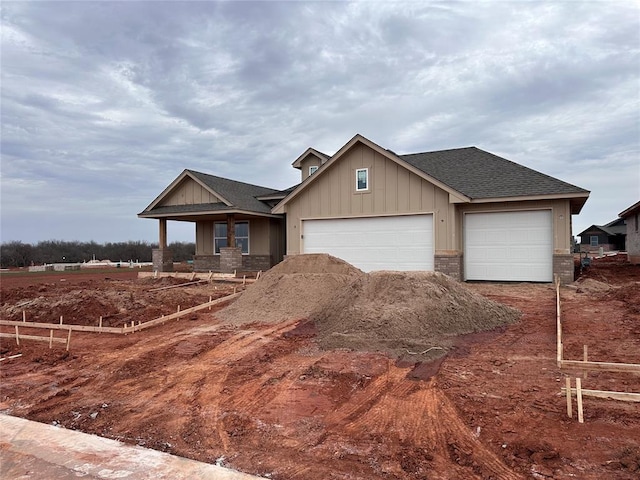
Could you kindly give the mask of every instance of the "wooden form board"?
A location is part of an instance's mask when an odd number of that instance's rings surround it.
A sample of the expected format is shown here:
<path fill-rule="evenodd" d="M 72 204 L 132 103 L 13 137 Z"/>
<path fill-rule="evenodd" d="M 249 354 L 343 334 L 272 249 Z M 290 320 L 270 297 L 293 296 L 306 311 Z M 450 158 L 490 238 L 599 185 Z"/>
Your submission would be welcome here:
<path fill-rule="evenodd" d="M 605 391 L 599 390 L 581 389 L 582 396 L 586 396 L 611 399 L 623 401 L 640 402 L 640 393 L 625 392 Z M 570 390 L 572 394 L 576 394 L 576 388 L 571 388 Z M 566 394 L 566 388 L 562 386 L 561 390 L 563 394 Z"/>
<path fill-rule="evenodd" d="M 584 370 L 599 371 L 622 372 L 640 373 L 640 364 L 615 363 L 607 362 L 600 362 L 569 360 L 561 360 L 561 368 L 570 368 Z"/>
<path fill-rule="evenodd" d="M 562 331 L 560 294 L 560 283 L 558 277 L 556 277 L 556 312 L 557 334 L 557 365 L 559 368 L 574 369 L 579 369 L 585 371 L 600 371 L 621 372 L 640 373 L 640 364 L 619 363 L 611 362 L 597 362 L 587 361 L 587 346 L 584 344 L 584 350 L 583 361 L 573 360 L 563 360 L 563 354 Z"/>
<path fill-rule="evenodd" d="M 66 338 L 53 337 L 53 338 L 49 337 L 20 334 L 18 336 L 20 340 L 24 339 L 29 340 L 33 340 L 47 342 L 61 343 L 66 344 L 67 342 Z M 10 338 L 15 339 L 17 334 L 13 333 L 0 333 L 0 338 Z"/>
<path fill-rule="evenodd" d="M 35 322 L 0 320 L 0 325 L 5 326 L 16 326 L 26 328 L 35 328 L 51 330 L 77 331 L 107 333 L 122 334 L 126 334 L 139 331 L 195 312 L 209 308 L 217 304 L 223 303 L 235 299 L 243 293 L 239 292 L 223 297 L 168 315 L 151 320 L 147 322 L 131 326 L 119 327 L 109 327 L 91 326 L 67 324 L 58 324 Z M 14 338 L 15 334 L 7 334 Z"/>

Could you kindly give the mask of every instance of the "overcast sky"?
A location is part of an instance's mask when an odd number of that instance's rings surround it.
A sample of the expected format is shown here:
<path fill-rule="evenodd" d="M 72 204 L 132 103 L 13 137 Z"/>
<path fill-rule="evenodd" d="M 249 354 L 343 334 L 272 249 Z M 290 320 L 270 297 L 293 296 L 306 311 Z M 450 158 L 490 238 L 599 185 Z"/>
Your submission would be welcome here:
<path fill-rule="evenodd" d="M 313 2 L 15 2 L 1 1 L 1 241 L 35 242 L 52 239 L 104 242 L 138 240 L 157 242 L 157 221 L 135 217 L 185 168 L 279 189 L 299 183 L 299 172 L 290 165 L 309 145 L 331 155 L 357 133 L 400 154 L 474 145 L 592 192 L 581 214 L 573 217 L 575 235 L 592 224 L 606 224 L 640 198 L 640 3 L 631 0 L 620 2 Z M 169 222 L 169 241 L 194 241 L 194 225 Z"/>

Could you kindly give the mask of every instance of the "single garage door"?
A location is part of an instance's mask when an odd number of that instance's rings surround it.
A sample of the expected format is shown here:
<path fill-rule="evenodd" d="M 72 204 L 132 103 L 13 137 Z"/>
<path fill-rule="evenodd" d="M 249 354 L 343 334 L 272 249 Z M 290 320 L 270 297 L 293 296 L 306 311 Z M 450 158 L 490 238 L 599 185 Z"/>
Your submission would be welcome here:
<path fill-rule="evenodd" d="M 432 271 L 434 254 L 433 245 L 433 226 L 432 215 L 412 215 L 408 216 L 395 216 L 340 219 L 306 220 L 302 221 L 302 253 L 327 253 L 342 259 L 366 272 L 377 270 L 395 270 L 400 271 L 423 270 Z"/>
<path fill-rule="evenodd" d="M 465 215 L 464 238 L 465 244 L 464 258 L 465 280 L 516 281 L 528 281 L 551 282 L 553 278 L 553 266 L 552 219 L 550 210 L 489 213 L 469 213 Z"/>

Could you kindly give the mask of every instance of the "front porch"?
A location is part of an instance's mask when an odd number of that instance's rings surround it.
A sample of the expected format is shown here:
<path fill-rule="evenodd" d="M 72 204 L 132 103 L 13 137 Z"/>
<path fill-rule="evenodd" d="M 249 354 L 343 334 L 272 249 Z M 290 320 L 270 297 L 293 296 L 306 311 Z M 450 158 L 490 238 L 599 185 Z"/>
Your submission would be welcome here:
<path fill-rule="evenodd" d="M 193 258 L 193 272 L 205 272 L 224 273 L 265 271 L 281 261 L 284 248 L 280 243 L 284 237 L 282 221 L 278 218 L 251 217 L 228 214 L 224 217 L 217 216 L 194 221 L 195 228 L 196 248 Z M 167 218 L 159 218 L 159 248 L 153 250 L 153 272 L 173 272 L 173 252 L 167 247 Z M 226 245 L 236 245 L 231 248 Z"/>

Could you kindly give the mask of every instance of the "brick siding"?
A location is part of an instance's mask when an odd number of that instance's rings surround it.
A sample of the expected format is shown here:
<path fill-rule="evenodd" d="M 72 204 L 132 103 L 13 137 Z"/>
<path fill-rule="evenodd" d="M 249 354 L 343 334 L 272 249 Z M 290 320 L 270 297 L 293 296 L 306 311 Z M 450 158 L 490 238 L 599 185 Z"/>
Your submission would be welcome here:
<path fill-rule="evenodd" d="M 153 270 L 159 272 L 173 272 L 173 255 L 171 250 L 165 249 L 152 249 L 152 256 Z"/>
<path fill-rule="evenodd" d="M 574 281 L 574 259 L 572 254 L 553 254 L 553 271 L 554 275 L 558 275 L 560 279 L 561 284 L 565 284 L 570 283 Z"/>
<path fill-rule="evenodd" d="M 462 254 L 454 254 L 450 255 L 434 255 L 434 270 L 437 272 L 443 273 L 460 282 L 463 278 L 463 267 Z"/>

